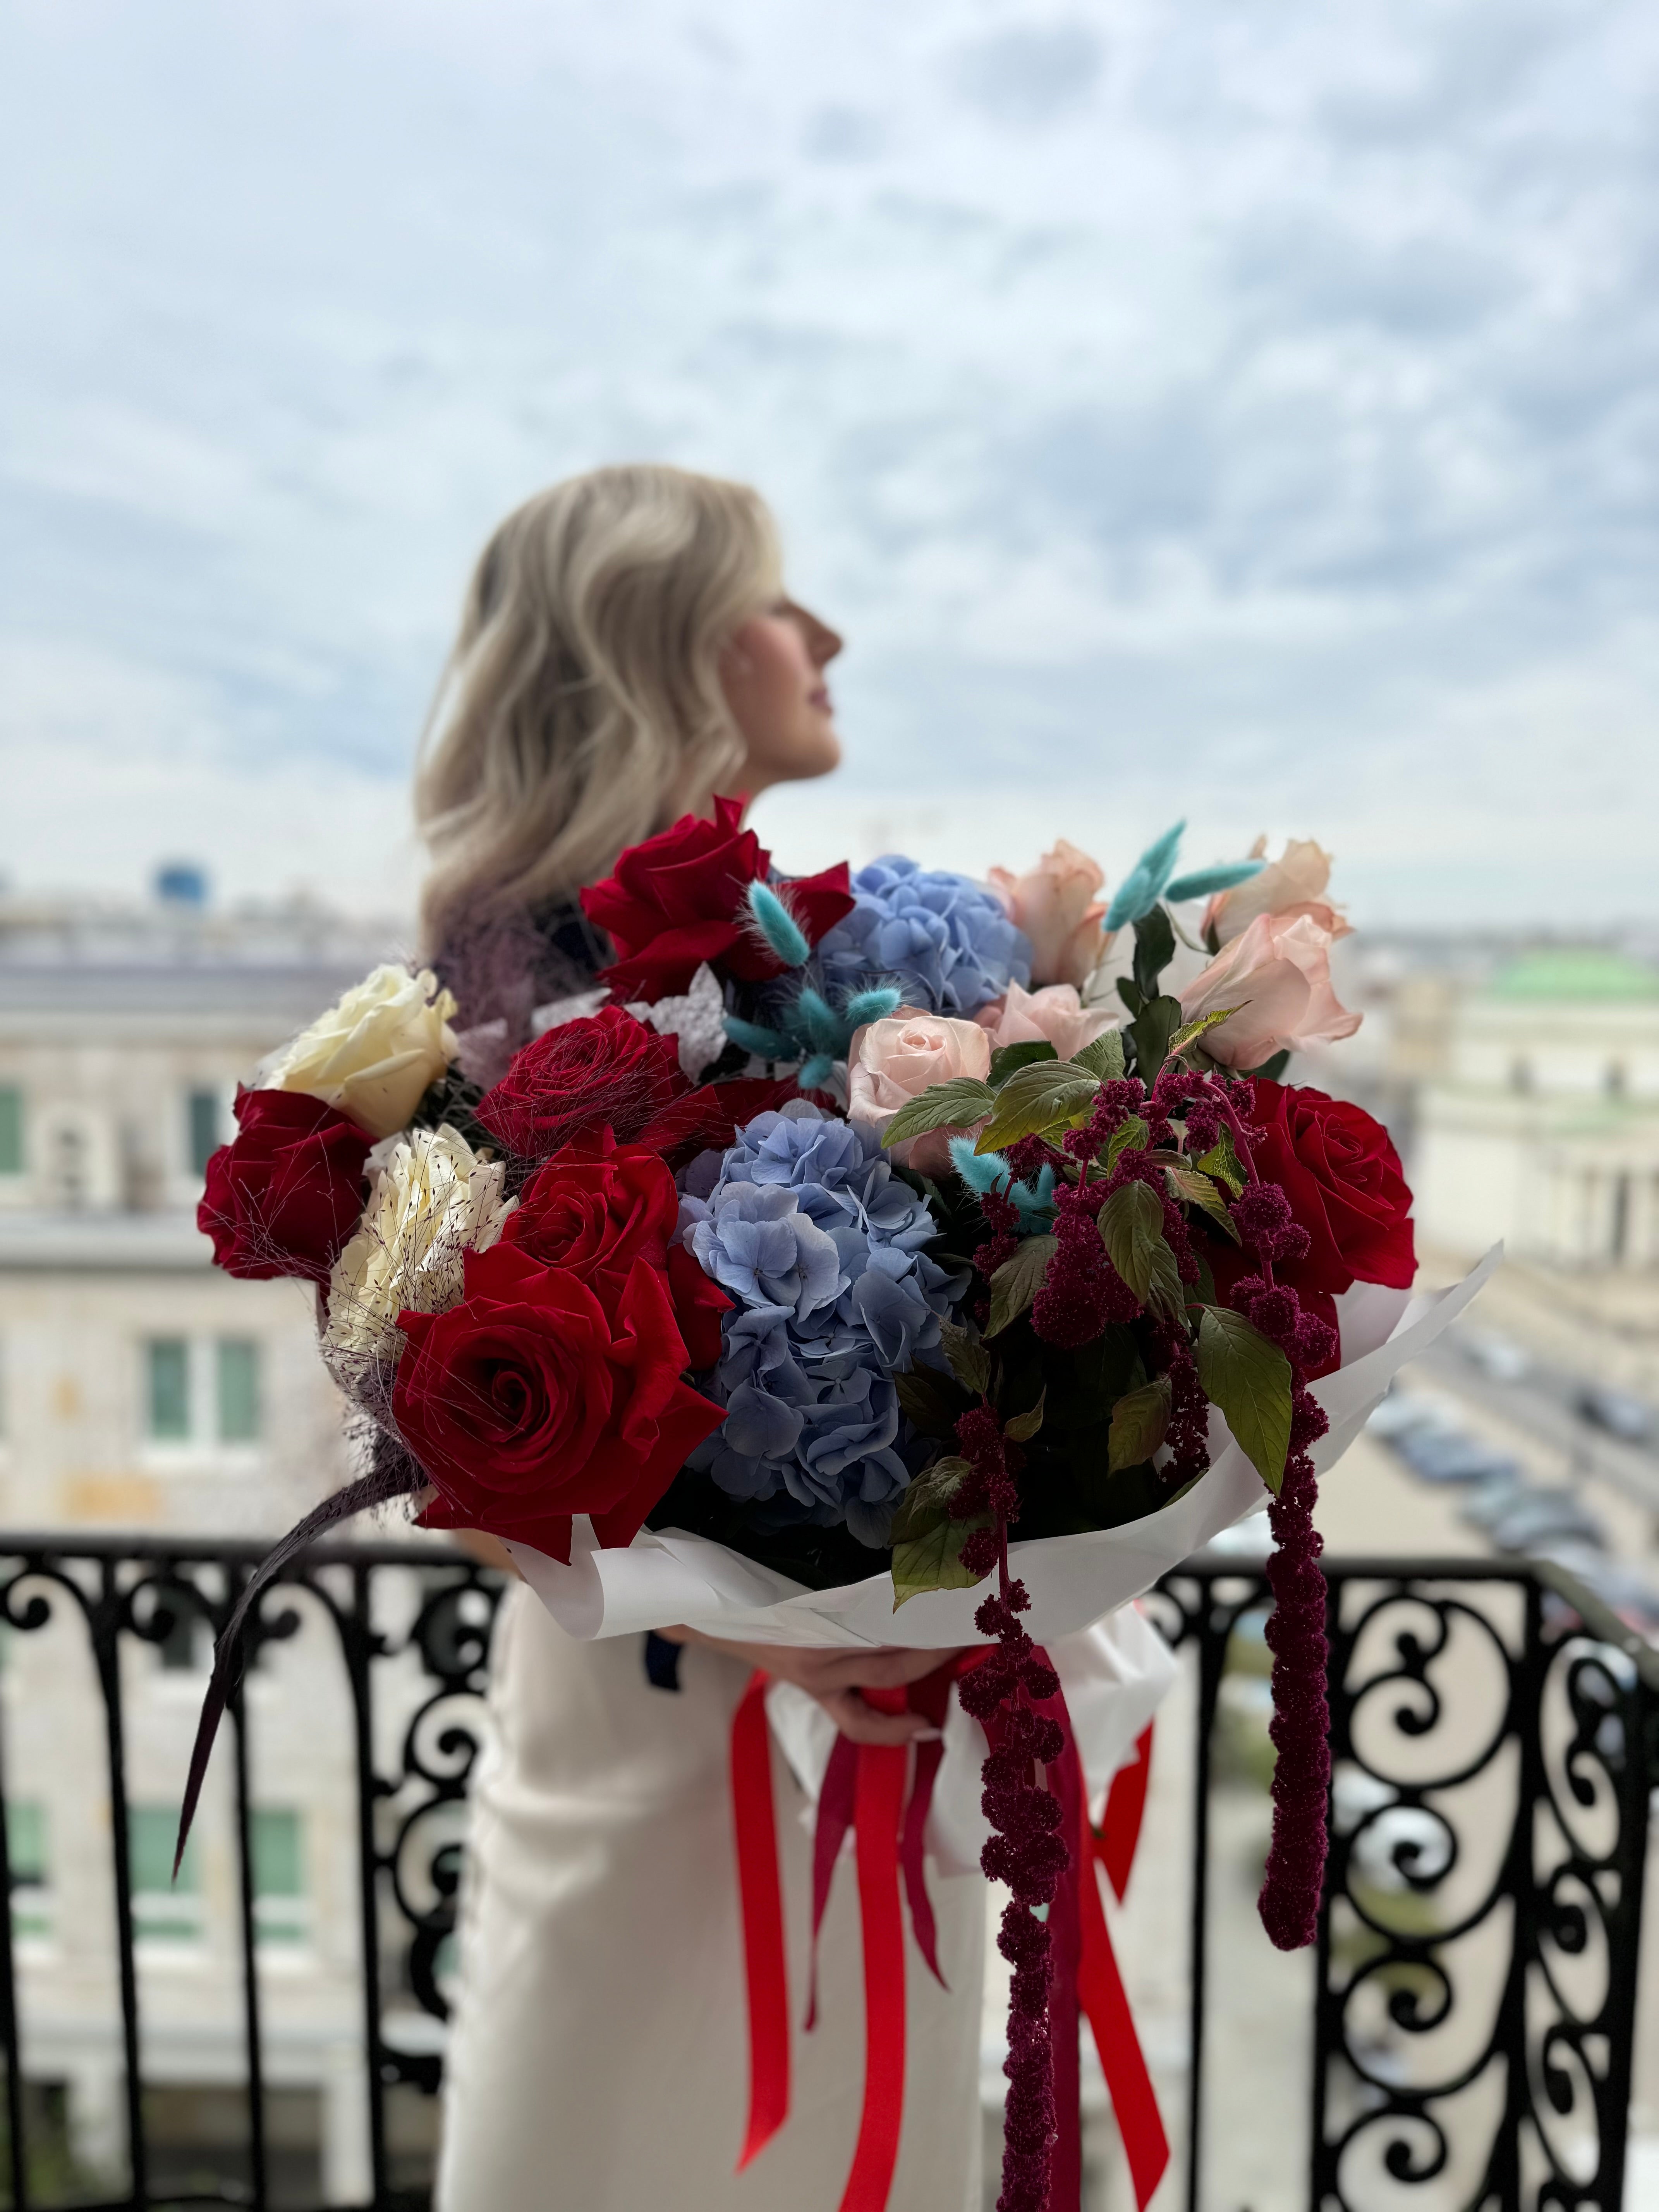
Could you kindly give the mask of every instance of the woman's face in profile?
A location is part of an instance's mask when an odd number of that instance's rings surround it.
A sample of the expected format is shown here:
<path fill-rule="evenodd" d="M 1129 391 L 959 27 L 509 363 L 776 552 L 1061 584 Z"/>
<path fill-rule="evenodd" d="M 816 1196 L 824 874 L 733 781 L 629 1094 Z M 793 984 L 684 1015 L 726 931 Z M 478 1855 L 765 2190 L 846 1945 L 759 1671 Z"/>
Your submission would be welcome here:
<path fill-rule="evenodd" d="M 720 662 L 721 689 L 747 749 L 744 781 L 751 797 L 775 783 L 823 775 L 838 765 L 842 755 L 824 670 L 842 649 L 842 638 L 805 609 L 786 599 L 744 623 L 734 635 Z"/>

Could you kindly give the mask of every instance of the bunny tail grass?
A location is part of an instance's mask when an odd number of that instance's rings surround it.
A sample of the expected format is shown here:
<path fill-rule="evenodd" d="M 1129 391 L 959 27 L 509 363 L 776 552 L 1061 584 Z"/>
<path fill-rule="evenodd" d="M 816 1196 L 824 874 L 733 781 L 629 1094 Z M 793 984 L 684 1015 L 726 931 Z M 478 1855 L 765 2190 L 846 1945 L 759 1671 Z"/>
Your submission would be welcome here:
<path fill-rule="evenodd" d="M 798 969 L 805 966 L 811 956 L 811 945 L 782 899 L 766 884 L 756 879 L 748 885 L 747 901 L 752 921 L 769 949 L 787 969 Z"/>
<path fill-rule="evenodd" d="M 241 1674 L 241 1636 L 251 1609 L 269 1584 L 324 1532 L 356 1515 L 419 1490 L 427 1480 L 416 1462 L 395 1444 L 390 1450 L 375 1453 L 378 1463 L 369 1474 L 343 1487 L 316 1506 L 267 1553 L 250 1579 L 216 1644 L 213 1668 L 204 1700 L 185 1788 L 173 1868 L 176 1881 L 193 1821 L 218 1727 Z"/>

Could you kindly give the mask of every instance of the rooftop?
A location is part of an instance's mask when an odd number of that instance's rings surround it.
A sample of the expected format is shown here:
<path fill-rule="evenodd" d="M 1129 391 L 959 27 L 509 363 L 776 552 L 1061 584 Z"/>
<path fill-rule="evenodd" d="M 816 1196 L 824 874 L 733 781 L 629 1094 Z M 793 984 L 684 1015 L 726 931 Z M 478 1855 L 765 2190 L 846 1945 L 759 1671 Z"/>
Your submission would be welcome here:
<path fill-rule="evenodd" d="M 1490 996 L 1507 1000 L 1595 1002 L 1659 1000 L 1659 969 L 1622 952 L 1606 947 L 1556 947 L 1527 952 L 1498 972 L 1488 987 Z"/>

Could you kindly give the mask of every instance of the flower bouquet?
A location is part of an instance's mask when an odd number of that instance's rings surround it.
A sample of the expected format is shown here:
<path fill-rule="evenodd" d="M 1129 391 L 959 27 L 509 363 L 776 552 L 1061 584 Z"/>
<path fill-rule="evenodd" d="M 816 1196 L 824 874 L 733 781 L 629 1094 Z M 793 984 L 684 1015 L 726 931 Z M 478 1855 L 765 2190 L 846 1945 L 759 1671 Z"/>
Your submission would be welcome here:
<path fill-rule="evenodd" d="M 492 1532 L 571 1634 L 606 1636 L 683 1624 L 750 1641 L 968 1649 L 908 1693 L 917 1709 L 978 1724 L 985 1873 L 1009 1887 L 1000 1946 L 1013 1964 L 1003 2212 L 1075 2200 L 1075 2069 L 1054 2063 L 1103 1955 L 1088 1802 L 1111 1772 L 1087 1773 L 1054 1644 L 1097 1624 L 1218 1531 L 1266 1501 L 1273 1539 L 1274 1832 L 1260 1909 L 1276 1944 L 1312 1939 L 1325 1855 L 1324 1592 L 1311 1514 L 1317 1481 L 1392 1377 L 1478 1285 L 1412 1311 L 1410 1196 L 1386 1133 L 1356 1106 L 1279 1080 L 1290 1050 L 1356 1028 L 1331 988 L 1328 860 L 1314 845 L 1177 876 L 1178 827 L 1145 853 L 1108 903 L 1096 865 L 1063 842 L 1030 874 L 981 885 L 897 858 L 788 880 L 727 800 L 629 851 L 582 903 L 616 950 L 596 995 L 547 1008 L 503 1073 L 471 1053 L 456 1000 L 432 972 L 380 968 L 238 1093 L 238 1138 L 210 1163 L 200 1220 L 233 1274 L 301 1276 L 317 1285 L 322 1357 L 362 1418 L 364 1471 L 279 1544 L 242 1600 L 333 1521 L 404 1495 L 424 1526 Z M 822 1885 L 848 1825 L 877 1836 L 929 1954 L 921 1853 L 939 1754 L 823 1745 L 817 1773 Z M 787 2002 L 759 1861 L 771 1818 L 762 1682 L 733 1735 L 739 1824 L 752 2011 L 784 2024 L 784 2068 L 757 2059 L 748 2157 L 787 2110 Z M 898 2138 L 890 2014 L 872 2002 L 866 2118 L 845 2205 L 884 2203 Z M 185 1795 L 187 1824 L 233 1674 L 238 1620 L 222 1638 Z"/>

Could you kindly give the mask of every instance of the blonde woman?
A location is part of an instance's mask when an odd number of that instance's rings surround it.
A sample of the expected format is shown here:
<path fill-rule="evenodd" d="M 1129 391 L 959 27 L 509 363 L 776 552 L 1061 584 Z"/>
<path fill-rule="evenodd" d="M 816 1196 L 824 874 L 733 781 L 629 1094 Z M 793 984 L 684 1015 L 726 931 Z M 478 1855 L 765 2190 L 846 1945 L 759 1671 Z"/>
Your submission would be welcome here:
<path fill-rule="evenodd" d="M 875 1713 L 860 1690 L 909 1681 L 939 1664 L 939 1653 L 838 1655 L 729 1645 L 681 1635 L 677 1690 L 653 1682 L 639 1639 L 572 1643 L 520 1584 L 505 1601 L 492 1664 L 493 1737 L 476 1783 L 436 2203 L 445 2212 L 835 2212 L 852 2157 L 863 2090 L 863 2005 L 856 1899 L 843 1868 L 823 1926 L 817 2028 L 794 2039 L 793 2112 L 782 2132 L 738 2175 L 748 2081 L 742 1951 L 726 1789 L 732 1711 L 753 1666 L 807 1688 L 855 1740 L 896 1742 L 926 1724 Z M 428 951 L 460 996 L 475 1056 L 501 1060 L 528 1036 L 534 1009 L 588 988 L 606 952 L 575 901 L 627 846 L 726 793 L 828 774 L 841 757 L 825 675 L 842 641 L 785 594 L 773 521 L 752 490 L 665 466 L 596 470 L 538 495 L 501 524 L 478 562 L 417 783 L 417 811 L 434 857 L 424 902 Z M 947 1994 L 912 1960 L 904 2132 L 890 2212 L 975 2212 L 979 2202 L 978 2031 L 985 1903 L 979 1876 L 933 1879 Z M 778 1817 L 795 1993 L 805 1993 L 810 1842 L 800 1793 L 780 1774 Z"/>

